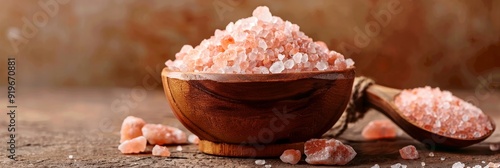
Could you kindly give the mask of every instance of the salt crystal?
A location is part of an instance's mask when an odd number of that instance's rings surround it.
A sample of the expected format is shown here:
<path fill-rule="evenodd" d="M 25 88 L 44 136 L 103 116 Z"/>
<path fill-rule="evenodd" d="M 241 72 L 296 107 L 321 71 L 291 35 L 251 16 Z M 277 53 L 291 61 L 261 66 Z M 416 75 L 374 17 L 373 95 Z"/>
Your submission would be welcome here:
<path fill-rule="evenodd" d="M 425 162 L 421 162 L 421 166 L 423 167 L 427 164 Z"/>
<path fill-rule="evenodd" d="M 179 129 L 177 128 L 159 124 L 147 124 L 143 126 L 142 130 L 143 136 L 147 139 L 150 144 L 164 145 L 165 144 L 183 144 L 187 142 L 187 137 L 185 133 Z"/>
<path fill-rule="evenodd" d="M 485 164 L 486 162 L 485 161 L 481 161 L 481 163 Z"/>
<path fill-rule="evenodd" d="M 286 150 L 285 150 L 280 157 L 280 160 L 283 162 L 291 164 L 296 164 L 300 161 L 301 157 L 301 153 L 300 150 L 290 149 Z"/>
<path fill-rule="evenodd" d="M 494 144 L 496 143 L 492 143 L 492 145 L 491 143 L 489 147 L 491 151 L 498 151 L 500 148 L 500 143 Z"/>
<path fill-rule="evenodd" d="M 402 167 L 402 164 L 400 163 L 396 163 L 396 164 L 389 166 L 392 168 L 398 168 Z"/>
<path fill-rule="evenodd" d="M 460 162 L 457 162 L 453 164 L 452 167 L 453 168 L 464 168 L 465 166 L 465 164 Z"/>
<path fill-rule="evenodd" d="M 410 145 L 406 146 L 400 149 L 399 152 L 402 158 L 405 159 L 410 159 L 408 160 L 414 159 L 418 159 L 419 157 L 418 151 L 416 149 L 413 145 Z"/>
<path fill-rule="evenodd" d="M 146 148 L 147 142 L 146 138 L 142 136 L 140 136 L 130 140 L 126 140 L 119 145 L 118 148 L 120 151 L 120 152 L 125 154 L 136 153 L 144 152 Z"/>
<path fill-rule="evenodd" d="M 383 139 L 392 139 L 396 137 L 397 133 L 397 129 L 395 125 L 389 120 L 374 120 L 376 121 L 372 121 L 367 124 L 362 131 L 362 136 L 366 139 L 370 140 Z"/>
<path fill-rule="evenodd" d="M 125 140 L 129 140 L 137 137 L 142 136 L 142 130 L 141 132 L 142 127 L 146 124 L 144 120 L 140 118 L 132 116 L 127 116 L 123 121 L 120 132 L 120 143 L 124 142 Z"/>
<path fill-rule="evenodd" d="M 184 150 L 183 149 L 182 146 L 178 145 L 176 148 L 176 150 L 180 152 Z"/>
<path fill-rule="evenodd" d="M 434 153 L 432 152 L 431 151 L 428 155 L 428 156 L 433 157 L 434 157 Z"/>
<path fill-rule="evenodd" d="M 292 69 L 295 64 L 293 60 L 290 59 L 284 62 L 284 64 L 285 68 L 288 69 Z"/>
<path fill-rule="evenodd" d="M 372 168 L 379 168 L 381 167 L 377 164 L 376 164 L 371 167 Z"/>
<path fill-rule="evenodd" d="M 292 23 L 273 16 L 267 7 L 257 7 L 253 12 L 251 17 L 240 19 L 234 23 L 232 22 L 227 25 L 225 30 L 215 30 L 214 35 L 208 39 L 203 40 L 199 45 L 194 47 L 189 45 L 183 46 L 179 52 L 175 54 L 175 60 L 166 60 L 165 65 L 172 71 L 208 73 L 222 73 L 257 74 L 293 72 L 311 71 L 343 70 L 353 67 L 354 63 L 351 59 L 345 59 L 343 55 L 333 51 L 329 51 L 328 47 L 322 42 L 315 42 L 301 31 L 298 25 Z M 288 59 L 293 60 L 295 65 L 290 69 L 284 70 L 285 66 L 278 66 L 283 63 Z M 336 62 L 329 62 L 333 57 Z M 292 66 L 289 61 L 287 68 Z M 266 70 L 262 68 L 256 69 L 262 65 Z"/>
<path fill-rule="evenodd" d="M 68 157 L 69 159 L 73 159 L 73 155 L 69 155 Z"/>
<path fill-rule="evenodd" d="M 427 87 L 404 90 L 396 97 L 394 103 L 404 116 L 422 128 L 440 135 L 461 139 L 470 139 L 482 137 L 492 131 L 492 125 L 488 117 L 480 109 L 465 101 L 452 95 L 449 91 L 442 91 L 438 88 L 432 88 L 427 86 Z"/>
<path fill-rule="evenodd" d="M 157 145 L 155 145 L 152 150 L 152 155 L 154 156 L 158 156 L 169 157 L 171 153 L 170 152 L 168 148 L 163 146 Z"/>
<path fill-rule="evenodd" d="M 480 165 L 476 165 L 471 168 L 482 168 L 482 166 Z"/>
<path fill-rule="evenodd" d="M 445 157 L 441 157 L 440 160 L 443 161 L 445 160 Z"/>
<path fill-rule="evenodd" d="M 275 61 L 269 69 L 270 72 L 273 73 L 281 73 L 285 68 L 285 67 L 282 61 L 277 61 L 276 63 Z"/>
<path fill-rule="evenodd" d="M 198 136 L 197 136 L 193 134 L 192 134 L 188 136 L 188 141 L 193 144 L 198 144 L 199 143 L 199 139 Z"/>
<path fill-rule="evenodd" d="M 263 165 L 267 162 L 264 160 L 255 160 L 255 164 L 258 165 Z"/>
<path fill-rule="evenodd" d="M 333 139 L 312 139 L 304 143 L 304 152 L 306 156 L 305 161 L 310 164 L 331 165 L 344 165 L 351 161 L 357 154 L 351 146 L 345 145 L 341 142 L 337 140 Z"/>
<path fill-rule="evenodd" d="M 253 12 L 252 15 L 260 20 L 267 22 L 270 22 L 272 18 L 272 14 L 270 12 L 269 8 L 265 6 L 261 6 L 257 7 Z"/>
<path fill-rule="evenodd" d="M 487 167 L 490 168 L 499 168 L 500 166 L 500 161 L 499 163 L 489 162 L 488 165 L 485 166 L 485 168 Z"/>
<path fill-rule="evenodd" d="M 263 167 L 267 168 L 271 168 L 273 166 L 269 164 L 268 164 Z"/>

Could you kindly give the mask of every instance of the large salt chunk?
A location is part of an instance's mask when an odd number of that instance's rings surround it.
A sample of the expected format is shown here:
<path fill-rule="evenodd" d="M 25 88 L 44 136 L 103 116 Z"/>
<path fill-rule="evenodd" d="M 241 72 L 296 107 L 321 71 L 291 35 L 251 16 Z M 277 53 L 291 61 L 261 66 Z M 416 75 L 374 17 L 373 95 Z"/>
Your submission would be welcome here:
<path fill-rule="evenodd" d="M 183 144 L 187 142 L 187 137 L 185 133 L 181 130 L 177 128 L 159 124 L 147 124 L 143 126 L 142 130 L 143 136 L 147 139 L 150 144 L 164 145 L 165 144 Z"/>
<path fill-rule="evenodd" d="M 131 116 L 129 116 L 125 118 L 122 124 L 120 132 L 120 143 L 124 142 L 124 141 L 132 139 L 137 137 L 142 136 L 142 130 L 141 132 L 142 127 L 147 123 L 142 119 L 137 117 Z"/>
<path fill-rule="evenodd" d="M 290 149 L 286 150 L 285 150 L 280 157 L 280 160 L 283 162 L 291 164 L 296 164 L 300 161 L 301 157 L 301 153 L 300 150 Z"/>
<path fill-rule="evenodd" d="M 170 152 L 168 148 L 163 146 L 157 145 L 155 145 L 152 150 L 152 155 L 157 156 L 169 157 L 171 153 Z"/>
<path fill-rule="evenodd" d="M 141 136 L 128 140 L 126 140 L 119 145 L 118 148 L 119 149 L 121 153 L 127 154 L 144 152 L 146 148 L 147 142 L 146 138 L 142 136 Z"/>
<path fill-rule="evenodd" d="M 406 146 L 400 149 L 399 152 L 402 158 L 405 159 L 411 160 L 413 159 L 417 159 L 419 158 L 419 154 L 416 148 L 412 145 L 407 145 L 409 146 Z"/>
<path fill-rule="evenodd" d="M 311 139 L 304 144 L 304 152 L 306 156 L 306 162 L 310 164 L 329 165 L 344 165 L 350 162 L 357 154 L 351 146 L 345 145 L 341 142 L 337 140 L 333 139 Z"/>
<path fill-rule="evenodd" d="M 261 6 L 257 7 L 253 12 L 252 15 L 258 19 L 266 22 L 270 22 L 272 19 L 272 15 L 268 7 L 266 6 Z"/>
<path fill-rule="evenodd" d="M 366 125 L 362 131 L 362 135 L 365 139 L 369 140 L 384 139 L 391 139 L 396 137 L 397 133 L 397 129 L 395 125 L 389 120 L 376 120 L 370 122 Z"/>

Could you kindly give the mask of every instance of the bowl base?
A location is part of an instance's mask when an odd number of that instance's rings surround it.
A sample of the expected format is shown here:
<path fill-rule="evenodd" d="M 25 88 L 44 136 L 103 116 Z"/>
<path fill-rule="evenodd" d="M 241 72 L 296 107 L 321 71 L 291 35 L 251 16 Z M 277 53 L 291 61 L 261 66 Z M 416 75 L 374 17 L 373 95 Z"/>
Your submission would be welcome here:
<path fill-rule="evenodd" d="M 279 157 L 285 150 L 290 149 L 294 149 L 299 150 L 303 153 L 304 146 L 304 142 L 291 143 L 285 144 L 254 144 L 256 145 L 248 144 L 247 145 L 235 144 L 221 143 L 204 140 L 200 140 L 198 146 L 200 151 L 207 154 L 215 155 L 219 156 L 236 157 Z"/>

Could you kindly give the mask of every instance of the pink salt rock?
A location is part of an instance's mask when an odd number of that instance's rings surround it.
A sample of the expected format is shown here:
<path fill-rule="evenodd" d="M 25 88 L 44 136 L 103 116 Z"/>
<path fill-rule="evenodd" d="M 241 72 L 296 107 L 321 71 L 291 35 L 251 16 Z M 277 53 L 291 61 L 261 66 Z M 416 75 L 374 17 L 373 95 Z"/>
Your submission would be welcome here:
<path fill-rule="evenodd" d="M 163 146 L 157 145 L 155 145 L 152 150 L 152 155 L 157 156 L 169 157 L 171 153 L 170 152 L 168 148 Z"/>
<path fill-rule="evenodd" d="M 407 145 L 409 146 L 406 146 L 400 149 L 399 152 L 402 158 L 405 159 L 410 160 L 414 159 L 418 159 L 419 158 L 419 154 L 416 148 L 412 145 Z"/>
<path fill-rule="evenodd" d="M 147 123 L 142 119 L 137 117 L 131 116 L 129 116 L 125 118 L 122 124 L 120 132 L 121 136 L 120 137 L 120 143 L 124 142 L 125 140 L 129 140 L 137 137 L 142 136 L 142 130 L 141 132 L 142 127 Z"/>
<path fill-rule="evenodd" d="M 193 134 L 192 134 L 188 136 L 188 141 L 193 144 L 198 144 L 199 142 L 199 137 Z"/>
<path fill-rule="evenodd" d="M 343 70 L 354 67 L 354 61 L 351 59 L 345 59 L 343 55 L 334 51 L 330 51 L 324 42 L 315 41 L 300 31 L 299 26 L 272 15 L 268 7 L 260 6 L 253 11 L 251 17 L 241 19 L 235 22 L 229 23 L 224 30 L 215 30 L 214 35 L 209 38 L 204 40 L 197 46 L 185 45 L 181 49 L 175 56 L 175 60 L 168 60 L 165 64 L 171 71 L 192 72 L 227 73 L 248 74 L 290 73 L 294 72 L 311 71 Z"/>
<path fill-rule="evenodd" d="M 142 130 L 143 136 L 147 139 L 150 144 L 162 145 L 167 144 L 183 144 L 187 142 L 187 137 L 185 133 L 181 130 L 177 128 L 164 125 L 160 124 L 147 124 L 143 126 Z"/>
<path fill-rule="evenodd" d="M 119 145 L 118 148 L 119 149 L 121 153 L 127 154 L 144 152 L 146 148 L 147 142 L 146 138 L 142 136 L 140 136 L 130 140 L 126 140 Z"/>
<path fill-rule="evenodd" d="M 357 154 L 351 146 L 345 145 L 341 142 L 337 140 L 333 139 L 311 139 L 304 144 L 304 152 L 306 156 L 305 161 L 310 164 L 331 165 L 344 165 L 350 162 Z"/>
<path fill-rule="evenodd" d="M 377 120 L 369 122 L 362 131 L 362 135 L 365 139 L 369 140 L 384 139 L 392 139 L 396 137 L 397 135 L 397 127 L 389 120 Z"/>
<path fill-rule="evenodd" d="M 426 86 L 427 87 L 404 90 L 397 96 L 395 98 L 394 104 L 406 118 L 421 127 L 429 131 L 442 135 L 460 139 L 473 139 L 481 137 L 487 134 L 493 130 L 493 127 L 487 115 L 484 114 L 481 109 L 461 99 L 454 96 L 448 91 L 442 91 L 438 88 L 433 88 Z"/>
<path fill-rule="evenodd" d="M 283 162 L 291 164 L 296 164 L 300 161 L 301 157 L 301 153 L 300 150 L 290 149 L 287 150 L 286 149 L 280 157 L 280 160 Z"/>

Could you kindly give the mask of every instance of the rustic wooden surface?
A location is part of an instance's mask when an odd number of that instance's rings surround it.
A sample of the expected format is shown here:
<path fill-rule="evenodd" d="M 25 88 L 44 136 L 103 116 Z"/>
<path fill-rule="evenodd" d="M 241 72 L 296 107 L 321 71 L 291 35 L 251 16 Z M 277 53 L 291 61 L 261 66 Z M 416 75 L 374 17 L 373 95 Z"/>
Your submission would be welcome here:
<path fill-rule="evenodd" d="M 171 146 L 172 158 L 154 157 L 149 154 L 127 155 L 120 154 L 117 148 L 119 140 L 119 128 L 122 121 L 126 116 L 131 115 L 143 118 L 150 123 L 160 123 L 183 128 L 170 111 L 162 90 L 151 90 L 139 95 L 141 87 L 135 89 L 121 88 L 82 89 L 76 88 L 42 88 L 38 89 L 19 87 L 17 99 L 18 111 L 16 115 L 16 152 L 18 161 L 12 161 L 7 158 L 7 121 L 7 115 L 2 114 L 0 124 L 1 149 L 0 167 L 150 167 L 263 167 L 254 164 L 255 158 L 230 158 L 213 156 L 200 153 L 194 145 L 184 145 L 182 153 L 175 151 L 176 146 Z M 369 142 L 363 141 L 359 135 L 362 127 L 370 120 L 384 117 L 372 109 L 365 118 L 351 127 L 340 139 L 348 142 L 358 153 L 354 160 L 344 167 L 370 167 L 375 164 L 385 167 L 398 163 L 406 164 L 410 167 L 421 167 L 421 162 L 425 162 L 426 167 L 449 167 L 458 160 L 469 166 L 479 165 L 483 166 L 492 161 L 500 162 L 500 152 L 491 152 L 487 146 L 492 142 L 500 142 L 500 132 L 496 132 L 484 142 L 459 150 L 452 151 L 448 150 L 429 149 L 404 134 L 395 140 L 373 141 Z M 483 94 L 477 95 L 472 91 L 454 91 L 461 98 L 474 98 L 479 105 L 484 111 L 492 116 L 497 124 L 497 131 L 500 124 L 500 93 L 492 92 L 487 97 Z M 419 151 L 421 158 L 417 160 L 401 160 L 397 149 L 410 144 L 415 145 Z M 274 167 L 310 167 L 303 160 L 297 165 L 293 166 L 286 164 L 275 158 L 266 158 L 266 164 L 270 164 Z M 4 95 L 0 100 L 1 107 L 5 109 L 7 99 Z M 434 157 L 427 156 L 430 151 L 435 153 Z M 68 155 L 73 155 L 73 159 L 69 159 Z M 443 162 L 440 157 L 446 158 Z"/>

